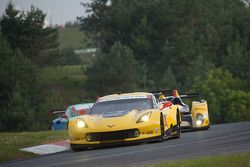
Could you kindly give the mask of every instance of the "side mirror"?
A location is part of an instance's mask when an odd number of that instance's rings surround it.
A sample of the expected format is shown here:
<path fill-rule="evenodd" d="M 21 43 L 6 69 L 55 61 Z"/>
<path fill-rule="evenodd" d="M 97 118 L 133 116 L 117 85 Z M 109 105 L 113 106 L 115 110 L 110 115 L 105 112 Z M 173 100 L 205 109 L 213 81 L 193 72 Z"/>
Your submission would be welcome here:
<path fill-rule="evenodd" d="M 168 107 L 172 106 L 172 102 L 168 101 L 164 102 L 163 101 L 161 108 L 161 110 Z"/>

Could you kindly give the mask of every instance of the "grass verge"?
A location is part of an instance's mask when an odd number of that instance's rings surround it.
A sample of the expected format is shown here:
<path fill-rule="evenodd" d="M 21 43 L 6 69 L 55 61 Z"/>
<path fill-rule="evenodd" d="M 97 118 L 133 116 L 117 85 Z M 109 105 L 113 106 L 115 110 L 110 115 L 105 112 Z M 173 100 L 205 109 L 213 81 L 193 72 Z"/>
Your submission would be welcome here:
<path fill-rule="evenodd" d="M 202 167 L 200 166 L 205 167 L 250 167 L 250 152 L 246 153 L 236 153 L 228 155 L 213 156 L 207 157 L 198 158 L 185 160 L 180 160 L 167 162 L 158 164 L 153 166 L 154 167 Z"/>
<path fill-rule="evenodd" d="M 61 49 L 65 48 L 69 48 L 78 49 L 84 47 L 83 39 L 84 40 L 86 38 L 83 32 L 78 29 L 80 28 L 71 27 L 73 28 L 67 28 L 59 29 L 58 40 L 60 44 L 59 48 Z"/>
<path fill-rule="evenodd" d="M 29 147 L 42 144 L 45 144 L 62 140 L 66 140 L 68 138 L 68 134 L 67 131 L 42 131 L 38 132 L 28 132 L 8 133 L 0 133 L 0 158 L 0 162 L 25 158 L 35 156 L 35 154 L 26 152 L 20 151 L 21 148 Z"/>

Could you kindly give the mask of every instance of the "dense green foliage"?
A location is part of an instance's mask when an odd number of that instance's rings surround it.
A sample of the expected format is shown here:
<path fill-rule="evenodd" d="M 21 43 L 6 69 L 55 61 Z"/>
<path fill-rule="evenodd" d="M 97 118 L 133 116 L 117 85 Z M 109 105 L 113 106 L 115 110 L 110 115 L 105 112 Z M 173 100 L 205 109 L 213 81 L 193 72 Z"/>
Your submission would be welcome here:
<path fill-rule="evenodd" d="M 9 42 L 12 49 L 17 49 L 21 50 L 24 56 L 36 62 L 39 62 L 38 55 L 41 50 L 55 48 L 57 45 L 56 41 L 57 37 L 57 30 L 53 28 L 48 27 L 44 27 L 44 20 L 46 15 L 39 9 L 32 6 L 29 12 L 23 12 L 19 10 L 15 9 L 13 4 L 9 3 L 6 9 L 5 13 L 2 17 L 0 21 L 1 30 L 3 35 Z"/>
<path fill-rule="evenodd" d="M 250 107 L 249 99 L 250 69 L 248 64 L 250 61 L 250 10 L 249 6 L 245 1 L 235 0 L 216 0 L 212 1 L 200 0 L 153 0 L 149 1 L 139 0 L 93 0 L 89 3 L 83 4 L 87 9 L 89 15 L 78 18 L 81 23 L 81 29 L 94 35 L 98 46 L 103 54 L 109 54 L 112 46 L 118 42 L 132 51 L 135 59 L 138 63 L 138 67 L 143 67 L 144 73 L 141 73 L 139 78 L 143 81 L 143 85 L 137 84 L 140 89 L 149 91 L 157 89 L 169 88 L 167 89 L 177 88 L 184 91 L 196 90 L 207 100 L 209 104 L 212 121 L 217 123 L 244 120 L 250 120 Z M 105 63 L 112 58 L 105 59 L 100 53 L 98 60 L 93 65 L 87 73 L 89 83 L 92 83 L 91 89 L 97 91 L 97 93 L 110 92 L 110 88 L 114 88 L 112 84 L 120 80 L 115 76 L 119 74 L 113 74 L 111 80 L 108 72 L 106 75 L 106 71 L 93 73 L 92 71 L 102 69 L 99 64 L 105 64 L 107 69 L 110 69 L 116 58 L 113 56 L 112 64 Z M 118 59 L 115 64 L 123 64 Z M 93 80 L 92 78 L 97 78 L 101 76 L 102 79 Z"/>
<path fill-rule="evenodd" d="M 64 108 L 71 104 L 82 102 L 83 94 L 81 92 L 85 77 L 83 71 L 81 64 L 85 57 L 75 53 L 73 49 L 65 46 L 58 48 L 58 41 L 64 44 L 65 40 L 74 41 L 68 37 L 76 38 L 76 43 L 71 43 L 75 47 L 77 43 L 80 47 L 82 38 L 86 36 L 73 27 L 65 31 L 61 28 L 45 27 L 44 20 L 46 15 L 39 9 L 32 6 L 30 11 L 23 11 L 16 9 L 14 5 L 10 2 L 6 8 L 5 12 L 0 18 L 0 68 L 0 131 L 12 131 L 33 130 L 48 129 L 52 118 L 48 117 L 48 113 L 51 109 Z M 45 71 L 52 67 L 52 74 Z M 87 55 L 87 60 L 91 60 L 91 55 Z M 57 35 L 58 29 L 60 33 L 59 38 Z M 69 65 L 77 65 L 71 68 Z M 58 65 L 60 72 L 56 70 Z M 59 67 L 68 65 L 66 67 Z M 73 69 L 73 71 L 67 69 Z"/>
<path fill-rule="evenodd" d="M 68 66 L 45 67 L 41 69 L 40 68 L 39 77 L 39 82 L 41 83 L 42 87 L 46 87 L 47 90 L 51 90 L 47 94 L 45 90 L 45 96 L 51 97 L 49 101 L 51 105 L 49 106 L 56 108 L 60 108 L 65 107 L 69 105 L 78 103 L 87 102 L 90 100 L 86 99 L 88 97 L 84 90 L 83 84 L 85 83 L 86 77 L 84 73 L 85 66 L 79 65 L 66 65 Z"/>
<path fill-rule="evenodd" d="M 237 0 L 225 1 L 215 1 L 211 2 L 203 0 L 193 0 L 185 1 L 179 0 L 173 1 L 169 0 L 155 0 L 146 2 L 142 0 L 133 0 L 129 1 L 123 0 L 112 0 L 110 5 L 106 0 L 93 0 L 91 4 L 84 4 L 89 8 L 90 15 L 80 18 L 82 25 L 82 29 L 86 30 L 95 34 L 100 47 L 105 52 L 117 41 L 133 50 L 136 60 L 142 64 L 147 65 L 149 79 L 152 79 L 157 87 L 159 86 L 158 78 L 162 75 L 157 71 L 170 67 L 175 73 L 177 81 L 183 86 L 188 86 L 188 79 L 193 77 L 192 74 L 205 71 L 209 68 L 211 64 L 217 67 L 230 67 L 230 72 L 236 74 L 241 73 L 240 76 L 246 75 L 248 69 L 246 63 L 249 58 L 248 54 L 249 44 L 250 32 L 249 28 L 250 24 L 250 9 L 242 2 Z M 202 63 L 202 67 L 192 68 L 198 63 Z M 188 74 L 182 72 L 188 70 Z M 231 63 L 237 65 L 232 67 Z M 233 60 L 239 60 L 237 63 Z"/>
<path fill-rule="evenodd" d="M 100 96 L 108 93 L 119 92 L 129 92 L 137 90 L 139 85 L 142 80 L 143 73 L 142 69 L 135 59 L 131 50 L 123 46 L 119 43 L 115 43 L 111 48 L 109 52 L 105 54 L 103 53 L 97 56 L 92 67 L 86 70 L 89 76 L 86 85 L 86 87 L 92 95 Z"/>
<path fill-rule="evenodd" d="M 1 43 L 0 48 L 0 84 L 1 96 L 0 94 L 1 101 L 0 110 L 1 108 L 0 117 L 0 130 L 12 130 L 16 131 L 24 129 L 39 129 L 40 127 L 44 127 L 45 122 L 47 118 L 47 113 L 41 110 L 45 109 L 42 102 L 46 99 L 39 96 L 41 89 L 38 84 L 36 74 L 36 68 L 34 64 L 20 53 L 12 50 L 10 48 L 6 41 L 5 41 L 0 34 L 0 39 Z M 37 117 L 40 122 L 32 120 Z"/>
<path fill-rule="evenodd" d="M 27 12 L 27 13 L 16 10 L 11 2 L 6 9 L 6 13 L 1 17 L 0 22 L 0 79 L 0 131 L 13 131 L 32 130 L 47 129 L 49 125 L 48 111 L 55 105 L 50 103 L 51 95 L 43 96 L 44 89 L 38 80 L 38 69 L 37 62 L 39 55 L 42 50 L 53 48 L 56 43 L 56 30 L 54 29 L 43 27 L 44 23 L 45 14 L 40 10 L 31 6 L 31 11 Z"/>
<path fill-rule="evenodd" d="M 206 75 L 204 79 L 200 77 L 196 77 L 194 83 L 194 89 L 201 92 L 205 96 L 203 97 L 209 101 L 209 113 L 212 121 L 216 123 L 227 122 L 235 122 L 240 120 L 243 121 L 249 120 L 250 116 L 250 92 L 246 91 L 243 91 L 240 79 L 233 78 L 232 74 L 225 70 L 219 69 L 215 69 L 210 71 Z"/>
<path fill-rule="evenodd" d="M 60 49 L 67 48 L 80 49 L 85 47 L 83 45 L 86 43 L 83 43 L 83 41 L 86 37 L 79 29 L 79 27 L 64 27 L 66 28 L 62 28 L 58 29 L 58 40 L 60 44 L 59 47 Z"/>
<path fill-rule="evenodd" d="M 74 50 L 71 48 L 66 48 L 62 49 L 56 49 L 47 51 L 47 50 L 40 53 L 39 63 L 40 65 L 45 67 L 48 66 L 52 66 L 69 65 L 77 65 L 81 63 L 81 59 L 79 55 L 74 53 Z"/>

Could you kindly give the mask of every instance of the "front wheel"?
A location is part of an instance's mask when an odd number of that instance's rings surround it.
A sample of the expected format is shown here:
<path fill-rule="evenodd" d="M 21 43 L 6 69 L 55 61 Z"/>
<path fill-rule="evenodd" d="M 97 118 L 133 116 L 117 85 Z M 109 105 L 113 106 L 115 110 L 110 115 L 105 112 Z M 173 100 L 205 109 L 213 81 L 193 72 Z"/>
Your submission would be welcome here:
<path fill-rule="evenodd" d="M 75 152 L 77 152 L 87 150 L 87 148 L 77 144 L 70 144 L 71 150 Z"/>
<path fill-rule="evenodd" d="M 176 119 L 177 123 L 175 129 L 176 133 L 174 137 L 179 138 L 180 137 L 181 129 L 180 124 L 181 124 L 179 111 L 177 111 Z"/>
<path fill-rule="evenodd" d="M 165 133 L 164 124 L 163 116 L 161 114 L 160 119 L 160 130 L 161 132 L 160 141 L 164 141 L 165 137 Z"/>

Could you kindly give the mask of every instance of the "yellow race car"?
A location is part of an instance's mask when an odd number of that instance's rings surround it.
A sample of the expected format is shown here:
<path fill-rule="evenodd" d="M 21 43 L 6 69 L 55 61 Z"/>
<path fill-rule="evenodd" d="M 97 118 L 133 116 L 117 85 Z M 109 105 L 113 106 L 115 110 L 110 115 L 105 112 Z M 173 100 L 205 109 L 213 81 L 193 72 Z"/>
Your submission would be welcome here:
<path fill-rule="evenodd" d="M 191 112 L 193 120 L 193 129 L 196 130 L 202 129 L 206 130 L 209 129 L 210 125 L 208 110 L 207 102 L 205 100 L 201 100 L 199 101 L 193 101 L 192 103 L 192 107 Z"/>
<path fill-rule="evenodd" d="M 99 98 L 93 106 L 89 114 L 76 117 L 69 119 L 68 129 L 71 148 L 74 150 L 105 145 L 112 145 L 118 143 L 127 143 L 137 141 L 148 141 L 155 140 L 162 141 L 168 137 L 174 137 L 178 138 L 180 135 L 180 114 L 177 107 L 171 103 L 172 102 L 163 104 L 158 101 L 152 93 L 139 92 L 135 93 L 114 94 Z"/>
<path fill-rule="evenodd" d="M 172 95 L 165 93 L 169 90 L 163 90 L 165 91 L 161 91 L 157 94 L 160 101 L 164 102 L 166 101 L 170 101 L 176 106 L 177 106 L 180 112 L 181 116 L 181 129 L 184 130 L 196 130 L 209 129 L 210 125 L 209 117 L 208 112 L 208 106 L 206 101 L 204 100 L 192 101 L 191 111 L 190 112 L 189 106 L 182 101 L 182 98 L 191 98 L 198 97 L 198 93 L 184 94 L 179 95 L 178 91 L 177 90 L 173 90 Z"/>

